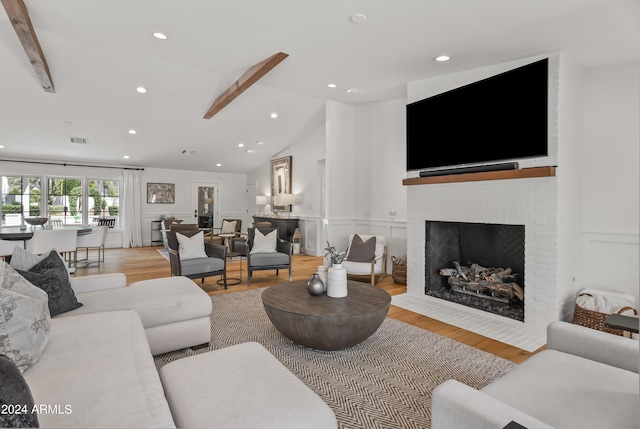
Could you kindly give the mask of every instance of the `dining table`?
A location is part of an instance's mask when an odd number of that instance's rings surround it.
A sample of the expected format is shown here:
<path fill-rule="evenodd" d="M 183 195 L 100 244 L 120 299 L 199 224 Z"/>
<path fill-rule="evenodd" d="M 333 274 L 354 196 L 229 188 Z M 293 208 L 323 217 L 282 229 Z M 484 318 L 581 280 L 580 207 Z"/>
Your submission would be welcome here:
<path fill-rule="evenodd" d="M 36 229 L 43 229 L 39 226 L 33 227 L 27 226 L 27 229 L 22 229 L 20 225 L 0 226 L 0 239 L 5 240 L 14 240 L 18 241 L 31 239 Z M 66 225 L 53 226 L 53 230 L 69 229 L 73 229 L 77 231 L 78 235 L 89 234 L 92 230 L 92 226 L 87 224 L 68 224 Z"/>

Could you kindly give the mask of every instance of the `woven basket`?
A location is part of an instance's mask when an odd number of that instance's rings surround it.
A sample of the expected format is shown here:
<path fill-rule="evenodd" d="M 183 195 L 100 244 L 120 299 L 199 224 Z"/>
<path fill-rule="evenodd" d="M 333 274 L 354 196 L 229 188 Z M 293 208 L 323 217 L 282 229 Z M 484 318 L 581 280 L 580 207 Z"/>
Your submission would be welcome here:
<path fill-rule="evenodd" d="M 577 304 L 575 306 L 572 323 L 574 324 L 583 326 L 597 330 L 607 332 L 615 335 L 624 336 L 624 331 L 620 329 L 612 329 L 605 326 L 604 321 L 610 314 L 585 309 Z M 620 314 L 628 310 L 633 310 L 634 314 L 637 315 L 637 311 L 633 307 L 627 306 L 621 308 L 616 314 Z M 581 294 L 578 296 L 593 296 L 589 294 Z"/>
<path fill-rule="evenodd" d="M 402 284 L 406 285 L 406 272 L 407 268 L 406 263 L 399 263 L 400 258 L 392 256 L 392 277 L 395 283 Z"/>

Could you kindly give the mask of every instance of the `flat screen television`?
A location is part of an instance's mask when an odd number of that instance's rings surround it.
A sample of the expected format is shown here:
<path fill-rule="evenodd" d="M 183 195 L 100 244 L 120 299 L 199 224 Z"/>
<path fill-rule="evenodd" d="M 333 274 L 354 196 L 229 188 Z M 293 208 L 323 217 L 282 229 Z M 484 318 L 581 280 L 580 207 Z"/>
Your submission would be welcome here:
<path fill-rule="evenodd" d="M 411 103 L 406 106 L 406 163 L 407 171 L 482 164 L 510 160 L 548 156 L 548 58 L 539 61 Z"/>

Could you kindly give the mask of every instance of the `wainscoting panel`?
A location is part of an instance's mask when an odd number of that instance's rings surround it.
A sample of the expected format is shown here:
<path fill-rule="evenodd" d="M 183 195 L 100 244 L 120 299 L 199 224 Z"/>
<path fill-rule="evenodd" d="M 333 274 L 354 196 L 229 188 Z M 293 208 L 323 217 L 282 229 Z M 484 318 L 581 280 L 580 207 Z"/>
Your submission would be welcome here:
<path fill-rule="evenodd" d="M 640 272 L 639 268 L 640 254 L 640 237 L 637 232 L 587 231 L 582 232 L 582 247 L 583 251 L 581 277 L 578 281 L 581 288 L 592 288 L 613 291 L 639 297 Z"/>

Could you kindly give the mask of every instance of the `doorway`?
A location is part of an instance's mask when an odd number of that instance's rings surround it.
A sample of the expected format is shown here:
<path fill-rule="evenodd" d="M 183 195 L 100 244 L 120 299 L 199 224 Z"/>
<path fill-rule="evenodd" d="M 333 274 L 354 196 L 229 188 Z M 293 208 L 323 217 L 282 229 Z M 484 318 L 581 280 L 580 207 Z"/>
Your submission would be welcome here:
<path fill-rule="evenodd" d="M 201 230 L 205 230 L 208 234 L 212 234 L 215 222 L 218 185 L 217 183 L 210 183 L 194 182 L 193 189 L 194 223 L 196 223 Z"/>

